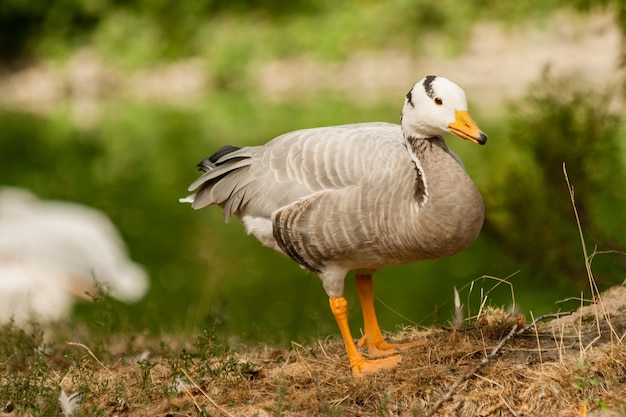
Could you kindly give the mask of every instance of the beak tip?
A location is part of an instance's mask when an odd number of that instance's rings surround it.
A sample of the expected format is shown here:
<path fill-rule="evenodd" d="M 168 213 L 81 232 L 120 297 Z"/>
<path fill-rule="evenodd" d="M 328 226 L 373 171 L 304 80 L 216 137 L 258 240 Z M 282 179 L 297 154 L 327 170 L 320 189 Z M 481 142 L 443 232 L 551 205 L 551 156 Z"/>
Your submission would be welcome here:
<path fill-rule="evenodd" d="M 486 144 L 488 137 L 487 135 L 481 132 L 480 131 L 480 135 L 478 141 L 477 139 L 478 144 L 482 145 Z"/>

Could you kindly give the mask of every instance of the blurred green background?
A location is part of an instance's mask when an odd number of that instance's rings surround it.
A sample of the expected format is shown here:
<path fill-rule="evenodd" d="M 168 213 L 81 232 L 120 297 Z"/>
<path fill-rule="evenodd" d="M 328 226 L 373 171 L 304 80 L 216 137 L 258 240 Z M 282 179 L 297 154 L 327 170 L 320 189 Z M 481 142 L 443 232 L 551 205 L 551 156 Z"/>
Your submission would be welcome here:
<path fill-rule="evenodd" d="M 570 25 L 576 29 L 595 16 L 606 16 L 624 46 L 626 7 L 621 1 L 484 1 L 464 2 L 421 0 L 338 2 L 327 0 L 276 1 L 166 0 L 149 1 L 83 0 L 77 1 L 3 0 L 0 6 L 0 184 L 27 188 L 44 198 L 76 201 L 105 211 L 123 234 L 133 259 L 147 267 L 152 285 L 146 298 L 135 305 L 115 304 L 121 328 L 156 335 L 167 333 L 189 334 L 218 323 L 220 334 L 232 341 L 283 343 L 293 340 L 302 341 L 337 333 L 319 278 L 248 237 L 236 219 L 225 225 L 218 207 L 195 212 L 177 201 L 198 174 L 194 165 L 223 144 L 256 145 L 294 129 L 367 121 L 398 122 L 403 96 L 418 79 L 441 68 L 427 65 L 434 54 L 446 70 L 457 59 L 459 74 L 468 63 L 459 58 L 482 46 L 471 42 L 473 30 L 486 22 L 498 24 L 502 32 L 523 30 L 541 38 Z M 612 50 L 620 63 L 604 84 L 593 84 L 575 74 L 556 73 L 539 60 L 526 63 L 539 74 L 513 99 L 491 101 L 501 87 L 475 75 L 467 90 L 473 117 L 491 139 L 486 147 L 477 147 L 450 136 L 447 143 L 460 155 L 485 198 L 488 214 L 482 234 L 472 247 L 448 259 L 390 268 L 377 274 L 376 291 L 381 327 L 392 330 L 396 325 L 446 323 L 451 317 L 452 287 L 462 288 L 462 302 L 475 314 L 484 295 L 492 305 L 512 306 L 513 296 L 519 312 L 535 315 L 574 308 L 579 302 L 555 303 L 570 297 L 577 297 L 589 287 L 577 228 L 562 170 L 566 163 L 589 251 L 615 251 L 593 257 L 594 275 L 601 289 L 623 282 L 626 275 L 626 128 L 624 124 L 624 50 Z M 405 57 L 418 65 L 398 90 L 369 83 L 367 92 L 349 83 L 372 65 L 385 69 L 399 64 L 388 57 Z M 72 320 L 96 323 L 100 307 L 81 303 Z M 355 335 L 360 325 L 359 310 L 351 281 L 346 285 Z M 339 88 L 332 82 L 342 70 L 348 86 Z M 513 86 L 521 75 L 507 72 Z M 272 63 L 288 63 L 272 73 Z M 586 61 L 583 55 L 570 57 L 575 62 Z M 507 277 L 513 288 L 499 281 Z"/>

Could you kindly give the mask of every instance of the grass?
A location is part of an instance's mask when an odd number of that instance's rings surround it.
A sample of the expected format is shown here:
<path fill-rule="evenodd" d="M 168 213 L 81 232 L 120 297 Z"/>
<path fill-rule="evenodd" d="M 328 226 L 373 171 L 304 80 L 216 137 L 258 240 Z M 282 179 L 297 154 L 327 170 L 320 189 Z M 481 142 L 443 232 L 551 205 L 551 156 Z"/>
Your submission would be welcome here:
<path fill-rule="evenodd" d="M 163 337 L 159 340 L 121 332 L 93 334 L 95 330 L 69 323 L 43 326 L 33 322 L 23 329 L 10 322 L 0 328 L 0 368 L 7 370 L 0 377 L 0 415 L 59 416 L 157 415 L 164 416 L 295 416 L 299 415 L 342 416 L 508 415 L 578 416 L 597 411 L 621 415 L 626 412 L 623 388 L 626 383 L 626 347 L 623 332 L 626 315 L 612 307 L 626 296 L 626 287 L 615 287 L 614 296 L 596 294 L 597 304 L 586 305 L 570 316 L 529 327 L 520 316 L 480 303 L 478 313 L 454 328 L 405 328 L 388 336 L 394 341 L 428 338 L 428 344 L 406 352 L 400 368 L 359 380 L 351 378 L 341 339 L 334 337 L 309 345 L 292 344 L 288 349 L 242 346 L 231 347 L 216 336 L 217 325 L 201 332 L 194 338 Z M 605 327 L 603 316 L 612 318 Z M 107 299 L 105 295 L 98 298 L 98 304 Z M 593 331 L 601 328 L 599 337 Z"/>

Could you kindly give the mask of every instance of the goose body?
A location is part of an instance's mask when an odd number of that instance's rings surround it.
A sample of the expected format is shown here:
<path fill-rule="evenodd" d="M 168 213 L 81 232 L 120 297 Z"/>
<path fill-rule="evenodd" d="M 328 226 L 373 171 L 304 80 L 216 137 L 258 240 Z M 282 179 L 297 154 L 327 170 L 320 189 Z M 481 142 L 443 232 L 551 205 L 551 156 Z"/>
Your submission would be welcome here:
<path fill-rule="evenodd" d="M 233 214 L 242 221 L 247 231 L 265 245 L 288 256 L 320 277 L 343 336 L 354 377 L 396 365 L 400 359 L 398 355 L 376 360 L 367 360 L 356 350 L 347 325 L 347 303 L 343 297 L 345 275 L 354 269 L 365 323 L 365 334 L 361 342 L 372 356 L 386 356 L 402 347 L 384 343 L 373 309 L 372 273 L 387 266 L 449 256 L 462 250 L 473 242 L 482 227 L 484 212 L 482 197 L 457 156 L 447 148 L 441 134 L 453 133 L 482 145 L 487 139 L 469 116 L 463 90 L 443 77 L 429 76 L 417 83 L 406 96 L 401 125 L 375 122 L 300 130 L 282 135 L 262 146 L 240 148 L 225 146 L 199 164 L 204 173 L 188 188 L 197 192 L 182 201 L 190 202 L 195 210 L 215 204 L 223 208 L 225 221 Z"/>

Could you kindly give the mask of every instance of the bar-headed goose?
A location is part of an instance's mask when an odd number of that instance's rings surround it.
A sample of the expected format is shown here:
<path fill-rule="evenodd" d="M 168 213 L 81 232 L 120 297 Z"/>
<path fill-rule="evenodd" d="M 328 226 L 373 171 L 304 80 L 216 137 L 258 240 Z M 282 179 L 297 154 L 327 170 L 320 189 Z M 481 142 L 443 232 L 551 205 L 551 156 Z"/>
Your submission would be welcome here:
<path fill-rule="evenodd" d="M 265 245 L 288 256 L 320 277 L 344 341 L 353 375 L 357 377 L 395 366 L 402 358 L 398 355 L 390 355 L 407 346 L 385 343 L 374 312 L 372 276 L 374 272 L 387 266 L 449 256 L 464 249 L 475 240 L 483 224 L 484 206 L 481 196 L 458 157 L 448 149 L 441 135 L 449 133 L 482 145 L 488 140 L 469 115 L 465 94 L 456 84 L 441 76 L 428 76 L 415 84 L 405 98 L 400 125 L 375 122 L 300 130 L 282 135 L 261 146 L 240 148 L 226 145 L 197 165 L 204 172 L 188 189 L 197 192 L 180 201 L 191 203 L 194 210 L 215 204 L 223 208 L 225 221 L 233 214 L 242 221 L 247 231 Z M 364 335 L 357 344 L 366 348 L 369 355 L 383 359 L 366 359 L 357 349 L 348 327 L 347 301 L 343 296 L 345 275 L 355 269 L 355 280 L 364 319 Z"/>

